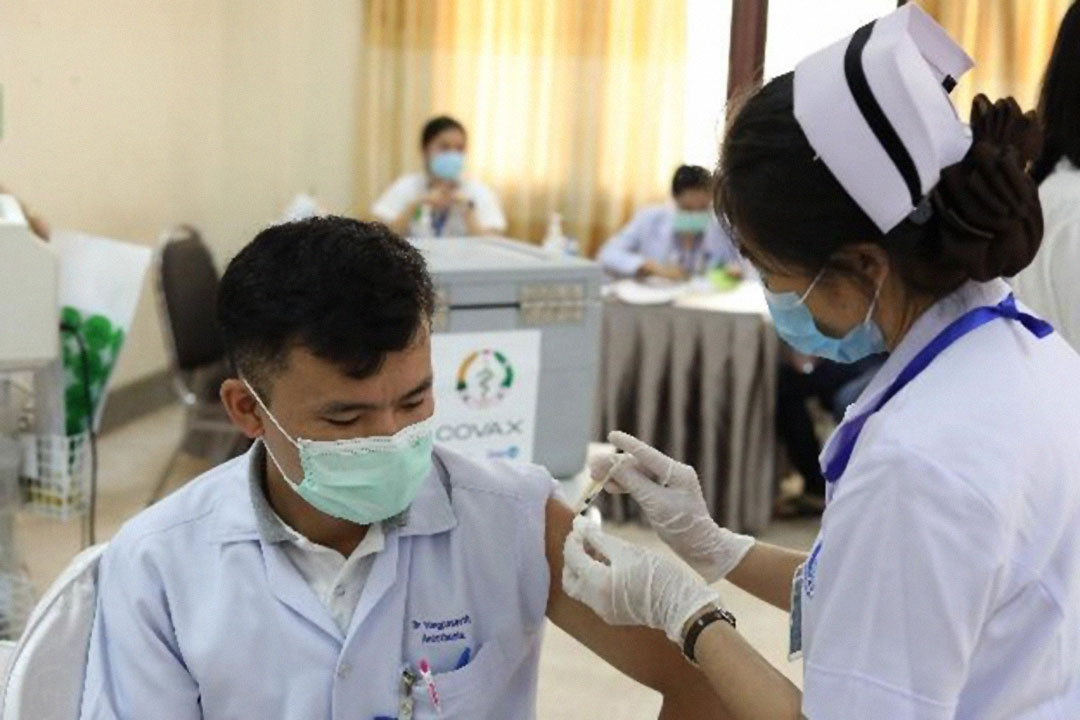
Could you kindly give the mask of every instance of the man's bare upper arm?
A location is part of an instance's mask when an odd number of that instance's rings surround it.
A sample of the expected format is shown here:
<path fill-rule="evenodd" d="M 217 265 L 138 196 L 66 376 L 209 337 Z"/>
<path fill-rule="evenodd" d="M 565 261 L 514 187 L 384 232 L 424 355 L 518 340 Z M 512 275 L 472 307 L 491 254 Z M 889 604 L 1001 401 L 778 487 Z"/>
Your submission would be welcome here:
<path fill-rule="evenodd" d="M 609 626 L 589 608 L 566 595 L 562 590 L 563 546 L 571 530 L 574 517 L 573 511 L 555 497 L 547 502 L 545 536 L 547 559 L 551 574 L 551 581 L 546 615 L 559 627 L 589 648 L 611 665 L 635 680 L 665 695 L 665 718 L 688 717 L 702 718 L 723 717 L 719 708 L 719 702 L 709 687 L 704 675 L 688 662 L 662 632 L 641 627 Z M 687 714 L 675 707 L 685 708 Z"/>

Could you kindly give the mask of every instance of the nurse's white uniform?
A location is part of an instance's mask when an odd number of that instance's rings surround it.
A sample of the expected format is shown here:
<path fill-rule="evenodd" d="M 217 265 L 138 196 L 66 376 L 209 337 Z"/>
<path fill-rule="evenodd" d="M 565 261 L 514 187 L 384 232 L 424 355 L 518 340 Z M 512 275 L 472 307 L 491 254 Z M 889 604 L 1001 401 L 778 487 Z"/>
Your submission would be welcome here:
<path fill-rule="evenodd" d="M 1080 358 L 1060 336 L 1033 318 L 1017 315 L 1004 281 L 966 284 L 919 317 L 823 450 L 822 466 L 831 484 L 821 532 L 797 580 L 793 604 L 794 629 L 800 616 L 804 674 L 803 712 L 811 720 L 1070 720 L 1080 717 Z M 928 197 L 943 170 L 963 159 L 972 141 L 946 94 L 971 64 L 970 58 L 917 5 L 909 4 L 799 63 L 794 75 L 794 113 L 816 154 L 850 196 L 886 236 L 900 223 L 928 221 Z M 954 321 L 971 330 L 950 342 L 935 342 Z M 944 348 L 920 373 L 916 357 Z M 901 388 L 855 432 L 854 428 L 896 387 Z"/>
<path fill-rule="evenodd" d="M 403 669 L 428 659 L 434 671 L 444 718 L 534 718 L 538 659 L 550 582 L 544 544 L 545 507 L 555 485 L 541 467 L 474 462 L 444 448 L 436 449 L 436 466 L 401 524 L 383 523 L 385 547 L 376 555 L 347 632 L 341 632 L 332 615 L 287 556 L 288 535 L 265 521 L 259 480 L 264 452 L 258 443 L 252 451 L 207 473 L 126 524 L 108 547 L 101 564 L 99 601 L 92 635 L 82 717 L 97 720 L 253 720 L 257 718 L 361 720 L 398 717 Z M 412 691 L 416 719 L 437 717 L 421 682 Z"/>
<path fill-rule="evenodd" d="M 1057 333 L 1039 340 L 1019 323 L 998 318 L 959 339 L 868 420 L 822 519 L 822 529 L 804 571 L 802 602 L 805 713 L 810 720 L 847 718 L 1020 720 L 1080 718 L 1080 428 L 1080 358 Z M 1003 281 L 969 284 L 921 316 L 847 416 L 856 417 L 870 407 L 919 350 L 949 323 L 974 307 L 999 303 L 1010 291 Z M 823 465 L 837 449 L 832 441 L 823 452 Z"/>
<path fill-rule="evenodd" d="M 372 208 L 372 214 L 383 223 L 392 223 L 411 205 L 419 200 L 428 192 L 430 181 L 428 174 L 422 172 L 406 174 L 397 179 L 377 200 Z M 504 232 L 507 227 L 507 221 L 495 192 L 485 184 L 477 180 L 466 177 L 459 181 L 458 190 L 473 202 L 477 221 L 487 232 Z M 441 237 L 463 237 L 469 235 L 466 219 L 461 208 L 455 205 L 447 215 L 443 224 L 435 234 Z M 409 223 L 408 233 L 409 237 L 423 237 L 433 230 L 421 224 L 419 212 Z"/>
<path fill-rule="evenodd" d="M 1039 199 L 1043 210 L 1045 230 L 1041 246 L 1035 260 L 1012 280 L 1012 284 L 1019 298 L 1052 324 L 1074 348 L 1080 350 L 1080 234 L 1080 170 L 1067 158 L 1063 158 L 1039 187 Z"/>

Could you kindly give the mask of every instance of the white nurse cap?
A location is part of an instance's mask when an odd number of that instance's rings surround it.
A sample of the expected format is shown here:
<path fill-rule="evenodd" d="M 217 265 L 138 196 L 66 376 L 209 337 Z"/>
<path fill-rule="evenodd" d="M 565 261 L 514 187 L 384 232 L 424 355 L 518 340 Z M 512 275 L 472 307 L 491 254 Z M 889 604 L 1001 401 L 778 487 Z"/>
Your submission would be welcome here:
<path fill-rule="evenodd" d="M 942 169 L 960 161 L 971 146 L 970 130 L 959 119 L 947 95 L 959 77 L 972 67 L 973 61 L 932 18 L 911 3 L 857 30 L 853 35 L 807 57 L 797 65 L 794 75 L 794 115 L 812 147 L 844 189 L 885 234 L 911 214 L 937 183 Z"/>

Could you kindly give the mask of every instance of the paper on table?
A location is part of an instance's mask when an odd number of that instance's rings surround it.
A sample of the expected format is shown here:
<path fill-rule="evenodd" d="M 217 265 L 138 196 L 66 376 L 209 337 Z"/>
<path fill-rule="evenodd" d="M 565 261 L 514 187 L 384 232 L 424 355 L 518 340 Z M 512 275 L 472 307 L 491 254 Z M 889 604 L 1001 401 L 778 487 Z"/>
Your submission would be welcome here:
<path fill-rule="evenodd" d="M 744 280 L 733 290 L 721 293 L 686 295 L 675 300 L 675 306 L 682 308 L 739 314 L 753 314 L 760 315 L 768 319 L 769 313 L 762 286 L 758 281 Z"/>
<path fill-rule="evenodd" d="M 680 283 L 648 284 L 633 280 L 622 280 L 615 283 L 612 287 L 612 291 L 615 297 L 626 304 L 637 305 L 659 305 L 670 304 L 690 290 L 688 283 Z"/>

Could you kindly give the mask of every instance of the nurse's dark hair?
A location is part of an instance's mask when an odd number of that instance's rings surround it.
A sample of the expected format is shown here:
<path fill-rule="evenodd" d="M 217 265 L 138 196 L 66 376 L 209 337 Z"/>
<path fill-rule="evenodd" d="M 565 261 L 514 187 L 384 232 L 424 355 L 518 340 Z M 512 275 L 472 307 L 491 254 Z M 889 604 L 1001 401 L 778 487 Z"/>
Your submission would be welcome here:
<path fill-rule="evenodd" d="M 1038 113 L 1044 133 L 1044 143 L 1042 152 L 1035 164 L 1032 174 L 1039 183 L 1047 177 L 1062 158 L 1068 158 L 1074 167 L 1080 168 L 1080 2 L 1074 2 L 1067 11 L 1060 26 L 1051 57 L 1045 72 L 1038 107 Z"/>
<path fill-rule="evenodd" d="M 442 115 L 433 118 L 426 122 L 421 133 L 421 141 L 420 145 L 422 150 L 439 135 L 448 130 L 456 130 L 467 136 L 466 130 L 463 124 L 454 118 L 446 115 Z"/>
<path fill-rule="evenodd" d="M 709 170 L 701 166 L 684 164 L 677 168 L 673 176 L 671 188 L 672 196 L 676 197 L 687 190 L 701 190 L 710 191 L 712 187 L 712 175 Z"/>
<path fill-rule="evenodd" d="M 349 377 L 364 378 L 377 374 L 388 353 L 407 349 L 429 323 L 435 306 L 434 288 L 421 253 L 383 224 L 327 215 L 273 226 L 261 231 L 230 263 L 220 282 L 217 311 L 227 354 L 234 368 L 267 398 L 274 373 L 286 368 L 289 351 L 298 345 L 341 368 Z"/>
<path fill-rule="evenodd" d="M 974 112 L 975 141 L 965 160 L 943 171 L 942 180 L 928 197 L 932 210 L 921 225 L 908 218 L 884 234 L 844 190 L 813 150 L 793 114 L 793 74 L 779 76 L 751 95 L 731 114 L 717 171 L 714 199 L 718 216 L 728 225 L 743 254 L 768 269 L 795 270 L 812 275 L 826 267 L 857 276 L 836 254 L 847 245 L 872 242 L 886 250 L 892 267 L 912 290 L 939 297 L 970 279 L 983 280 L 1013 275 L 1032 261 L 1042 235 L 1042 216 L 1034 183 L 1023 171 L 1020 146 L 1030 147 L 1031 136 L 1038 133 L 1032 118 L 1022 115 L 1011 100 L 992 104 L 980 95 Z M 988 186 L 1009 185 L 1017 194 L 1003 201 L 989 192 Z M 1008 127 L 1009 133 L 997 132 L 998 127 Z"/>

